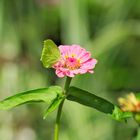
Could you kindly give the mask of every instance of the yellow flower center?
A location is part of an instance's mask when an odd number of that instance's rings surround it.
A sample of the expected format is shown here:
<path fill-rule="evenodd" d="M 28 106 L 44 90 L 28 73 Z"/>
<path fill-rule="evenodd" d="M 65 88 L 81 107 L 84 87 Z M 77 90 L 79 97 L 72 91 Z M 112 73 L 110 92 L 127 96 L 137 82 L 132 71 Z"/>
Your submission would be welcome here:
<path fill-rule="evenodd" d="M 70 58 L 66 58 L 65 67 L 71 70 L 78 69 L 81 65 L 80 66 L 80 61 L 73 57 L 68 57 Z"/>

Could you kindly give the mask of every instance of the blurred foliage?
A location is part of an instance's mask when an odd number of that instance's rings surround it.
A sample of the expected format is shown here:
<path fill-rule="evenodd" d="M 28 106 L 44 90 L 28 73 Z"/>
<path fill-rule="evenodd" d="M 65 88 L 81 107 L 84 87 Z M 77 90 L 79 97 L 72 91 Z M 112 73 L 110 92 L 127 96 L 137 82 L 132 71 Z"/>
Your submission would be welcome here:
<path fill-rule="evenodd" d="M 91 51 L 98 60 L 94 75 L 87 74 L 77 76 L 73 79 L 72 84 L 106 98 L 115 103 L 117 103 L 117 97 L 128 92 L 133 91 L 135 92 L 140 91 L 140 60 L 140 9 L 140 0 L 108 0 L 104 1 L 100 0 L 14 0 L 10 1 L 6 0 L 0 0 L 0 98 L 2 99 L 17 92 L 35 88 L 48 87 L 46 86 L 57 84 L 63 85 L 65 79 L 60 80 L 55 75 L 53 69 L 44 69 L 41 64 L 40 57 L 44 39 L 49 38 L 55 41 L 57 45 L 64 44 L 79 44 Z M 60 139 L 65 140 L 130 140 L 136 125 L 132 120 L 129 120 L 127 124 L 115 122 L 103 114 L 83 106 L 67 101 L 64 108 L 62 118 L 61 132 Z M 43 107 L 32 104 L 17 108 L 9 112 L 0 111 L 0 138 L 4 140 L 51 140 L 53 136 L 53 133 L 55 114 L 48 116 L 48 120 L 43 121 L 41 112 Z"/>

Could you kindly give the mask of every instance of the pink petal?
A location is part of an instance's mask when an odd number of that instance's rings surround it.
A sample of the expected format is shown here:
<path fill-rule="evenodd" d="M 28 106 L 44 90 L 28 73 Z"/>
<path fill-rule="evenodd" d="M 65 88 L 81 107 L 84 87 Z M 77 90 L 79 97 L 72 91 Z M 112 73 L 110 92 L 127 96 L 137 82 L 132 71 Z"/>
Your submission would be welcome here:
<path fill-rule="evenodd" d="M 89 73 L 94 73 L 94 71 L 92 70 L 88 70 Z"/>
<path fill-rule="evenodd" d="M 56 70 L 56 75 L 61 78 L 64 77 L 64 73 L 62 71 L 58 70 Z"/>
<path fill-rule="evenodd" d="M 80 61 L 81 63 L 85 62 L 91 58 L 91 54 L 89 52 L 85 52 L 83 55 L 83 56 L 80 57 Z"/>
<path fill-rule="evenodd" d="M 74 73 L 72 71 L 68 71 L 67 70 L 66 75 L 70 77 L 74 77 Z"/>
<path fill-rule="evenodd" d="M 95 59 L 90 59 L 82 65 L 81 68 L 88 69 L 93 69 L 95 66 L 97 62 L 97 60 Z"/>
<path fill-rule="evenodd" d="M 79 74 L 80 73 L 80 69 L 76 69 L 74 70 L 73 71 L 74 74 Z"/>

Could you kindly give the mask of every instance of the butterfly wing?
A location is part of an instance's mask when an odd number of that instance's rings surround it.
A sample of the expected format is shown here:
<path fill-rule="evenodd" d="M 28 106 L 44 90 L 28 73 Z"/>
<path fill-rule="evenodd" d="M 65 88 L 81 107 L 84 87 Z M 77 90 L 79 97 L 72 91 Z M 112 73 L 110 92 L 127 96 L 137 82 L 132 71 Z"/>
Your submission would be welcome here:
<path fill-rule="evenodd" d="M 42 62 L 44 67 L 48 68 L 52 67 L 52 65 L 56 63 L 60 58 L 61 57 L 60 52 L 57 46 L 52 40 L 49 39 L 44 41 L 44 46 L 42 52 L 41 59 L 40 59 Z"/>

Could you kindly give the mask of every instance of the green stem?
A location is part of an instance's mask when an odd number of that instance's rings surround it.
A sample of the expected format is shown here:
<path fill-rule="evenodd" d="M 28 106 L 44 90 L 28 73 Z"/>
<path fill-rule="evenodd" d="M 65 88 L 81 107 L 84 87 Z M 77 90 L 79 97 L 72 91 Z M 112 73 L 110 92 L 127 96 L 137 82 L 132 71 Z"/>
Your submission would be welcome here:
<path fill-rule="evenodd" d="M 65 98 L 61 103 L 58 108 L 56 120 L 55 125 L 54 136 L 54 140 L 58 140 L 59 136 L 59 133 L 60 121 L 62 110 L 62 109 L 64 102 Z M 72 78 L 68 77 L 67 78 L 65 84 L 65 88 L 64 86 L 65 93 L 64 94 L 66 95 L 69 88 L 70 84 Z"/>
<path fill-rule="evenodd" d="M 64 99 L 59 106 L 56 119 L 55 125 L 54 136 L 54 140 L 58 140 L 59 136 L 59 133 L 60 121 L 62 109 L 64 103 Z"/>
<path fill-rule="evenodd" d="M 65 95 L 67 95 L 67 92 L 69 88 L 72 78 L 71 77 L 67 77 L 64 89 L 65 91 Z"/>

